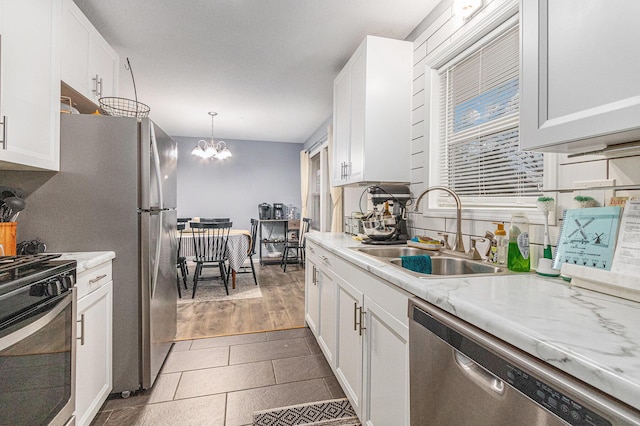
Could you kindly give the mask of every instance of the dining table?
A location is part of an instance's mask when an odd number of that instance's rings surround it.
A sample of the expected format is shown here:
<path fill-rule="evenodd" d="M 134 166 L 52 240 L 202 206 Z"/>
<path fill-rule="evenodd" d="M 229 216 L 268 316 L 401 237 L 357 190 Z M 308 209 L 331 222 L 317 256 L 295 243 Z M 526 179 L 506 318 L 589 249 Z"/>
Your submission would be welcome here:
<path fill-rule="evenodd" d="M 226 253 L 232 277 L 232 289 L 236 289 L 236 277 L 237 273 L 243 265 L 251 249 L 251 234 L 249 230 L 239 229 L 230 229 L 227 242 Z M 182 234 L 182 242 L 180 248 L 180 255 L 189 259 L 195 259 L 195 252 L 193 240 L 193 232 L 198 232 L 198 230 L 192 229 L 185 229 Z"/>

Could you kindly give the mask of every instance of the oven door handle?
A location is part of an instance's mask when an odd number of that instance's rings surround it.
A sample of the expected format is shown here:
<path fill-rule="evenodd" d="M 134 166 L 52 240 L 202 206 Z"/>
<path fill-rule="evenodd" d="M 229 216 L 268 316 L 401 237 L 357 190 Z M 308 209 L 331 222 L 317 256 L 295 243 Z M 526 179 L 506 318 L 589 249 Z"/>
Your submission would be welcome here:
<path fill-rule="evenodd" d="M 73 302 L 73 289 L 62 295 L 61 295 L 51 299 L 35 308 L 33 309 L 39 309 L 44 305 L 56 303 L 54 307 L 43 314 L 40 318 L 1 338 L 0 339 L 0 351 L 2 351 L 9 347 L 30 336 L 42 329 L 52 322 L 56 317 Z"/>

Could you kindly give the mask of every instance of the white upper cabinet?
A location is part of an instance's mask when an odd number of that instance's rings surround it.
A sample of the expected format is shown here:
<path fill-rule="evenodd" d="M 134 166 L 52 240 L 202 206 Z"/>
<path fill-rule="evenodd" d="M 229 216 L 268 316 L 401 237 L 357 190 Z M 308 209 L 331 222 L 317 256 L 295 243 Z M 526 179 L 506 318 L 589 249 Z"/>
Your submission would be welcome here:
<path fill-rule="evenodd" d="M 72 0 L 64 0 L 62 58 L 62 80 L 89 100 L 97 103 L 99 98 L 116 96 L 117 92 L 119 72 L 119 58 L 117 54 L 97 31 Z"/>
<path fill-rule="evenodd" d="M 410 177 L 411 108 L 412 94 L 412 44 L 408 42 L 371 36 L 367 36 L 335 80 L 334 85 L 334 108 L 333 119 L 334 139 L 332 180 L 334 185 L 344 185 L 365 182 L 408 182 Z"/>
<path fill-rule="evenodd" d="M 603 148 L 607 145 L 640 140 L 640 58 L 636 52 L 640 42 L 640 28 L 636 22 L 640 12 L 640 1 L 624 0 L 614 4 L 605 0 L 589 1 L 587 6 L 572 0 L 521 0 L 521 102 L 520 137 L 522 149 L 555 152 L 583 152 Z"/>
<path fill-rule="evenodd" d="M 0 170 L 59 170 L 59 131 L 60 87 L 59 58 L 62 0 L 0 0 Z"/>

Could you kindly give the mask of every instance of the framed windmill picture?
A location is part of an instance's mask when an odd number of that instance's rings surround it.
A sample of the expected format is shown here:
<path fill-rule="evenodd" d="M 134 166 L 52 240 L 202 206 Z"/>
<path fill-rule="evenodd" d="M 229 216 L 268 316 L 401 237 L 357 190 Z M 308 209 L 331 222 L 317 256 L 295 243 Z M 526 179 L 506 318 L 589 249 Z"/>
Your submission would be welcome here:
<path fill-rule="evenodd" d="M 566 210 L 564 215 L 555 255 L 553 269 L 561 269 L 562 264 L 568 263 L 610 271 L 615 248 L 622 208 L 618 206 L 610 206 L 608 207 L 597 207 Z"/>

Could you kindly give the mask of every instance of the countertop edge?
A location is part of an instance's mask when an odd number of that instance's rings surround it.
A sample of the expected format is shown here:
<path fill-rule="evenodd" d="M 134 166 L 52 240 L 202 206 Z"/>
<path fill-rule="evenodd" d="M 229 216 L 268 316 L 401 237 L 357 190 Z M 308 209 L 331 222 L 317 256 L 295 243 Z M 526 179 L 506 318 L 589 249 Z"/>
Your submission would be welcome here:
<path fill-rule="evenodd" d="M 87 270 L 95 267 L 103 263 L 114 259 L 116 256 L 114 251 L 97 251 L 95 252 L 71 252 L 61 253 L 60 259 L 65 260 L 76 260 L 77 266 L 76 273 L 79 274 Z"/>

